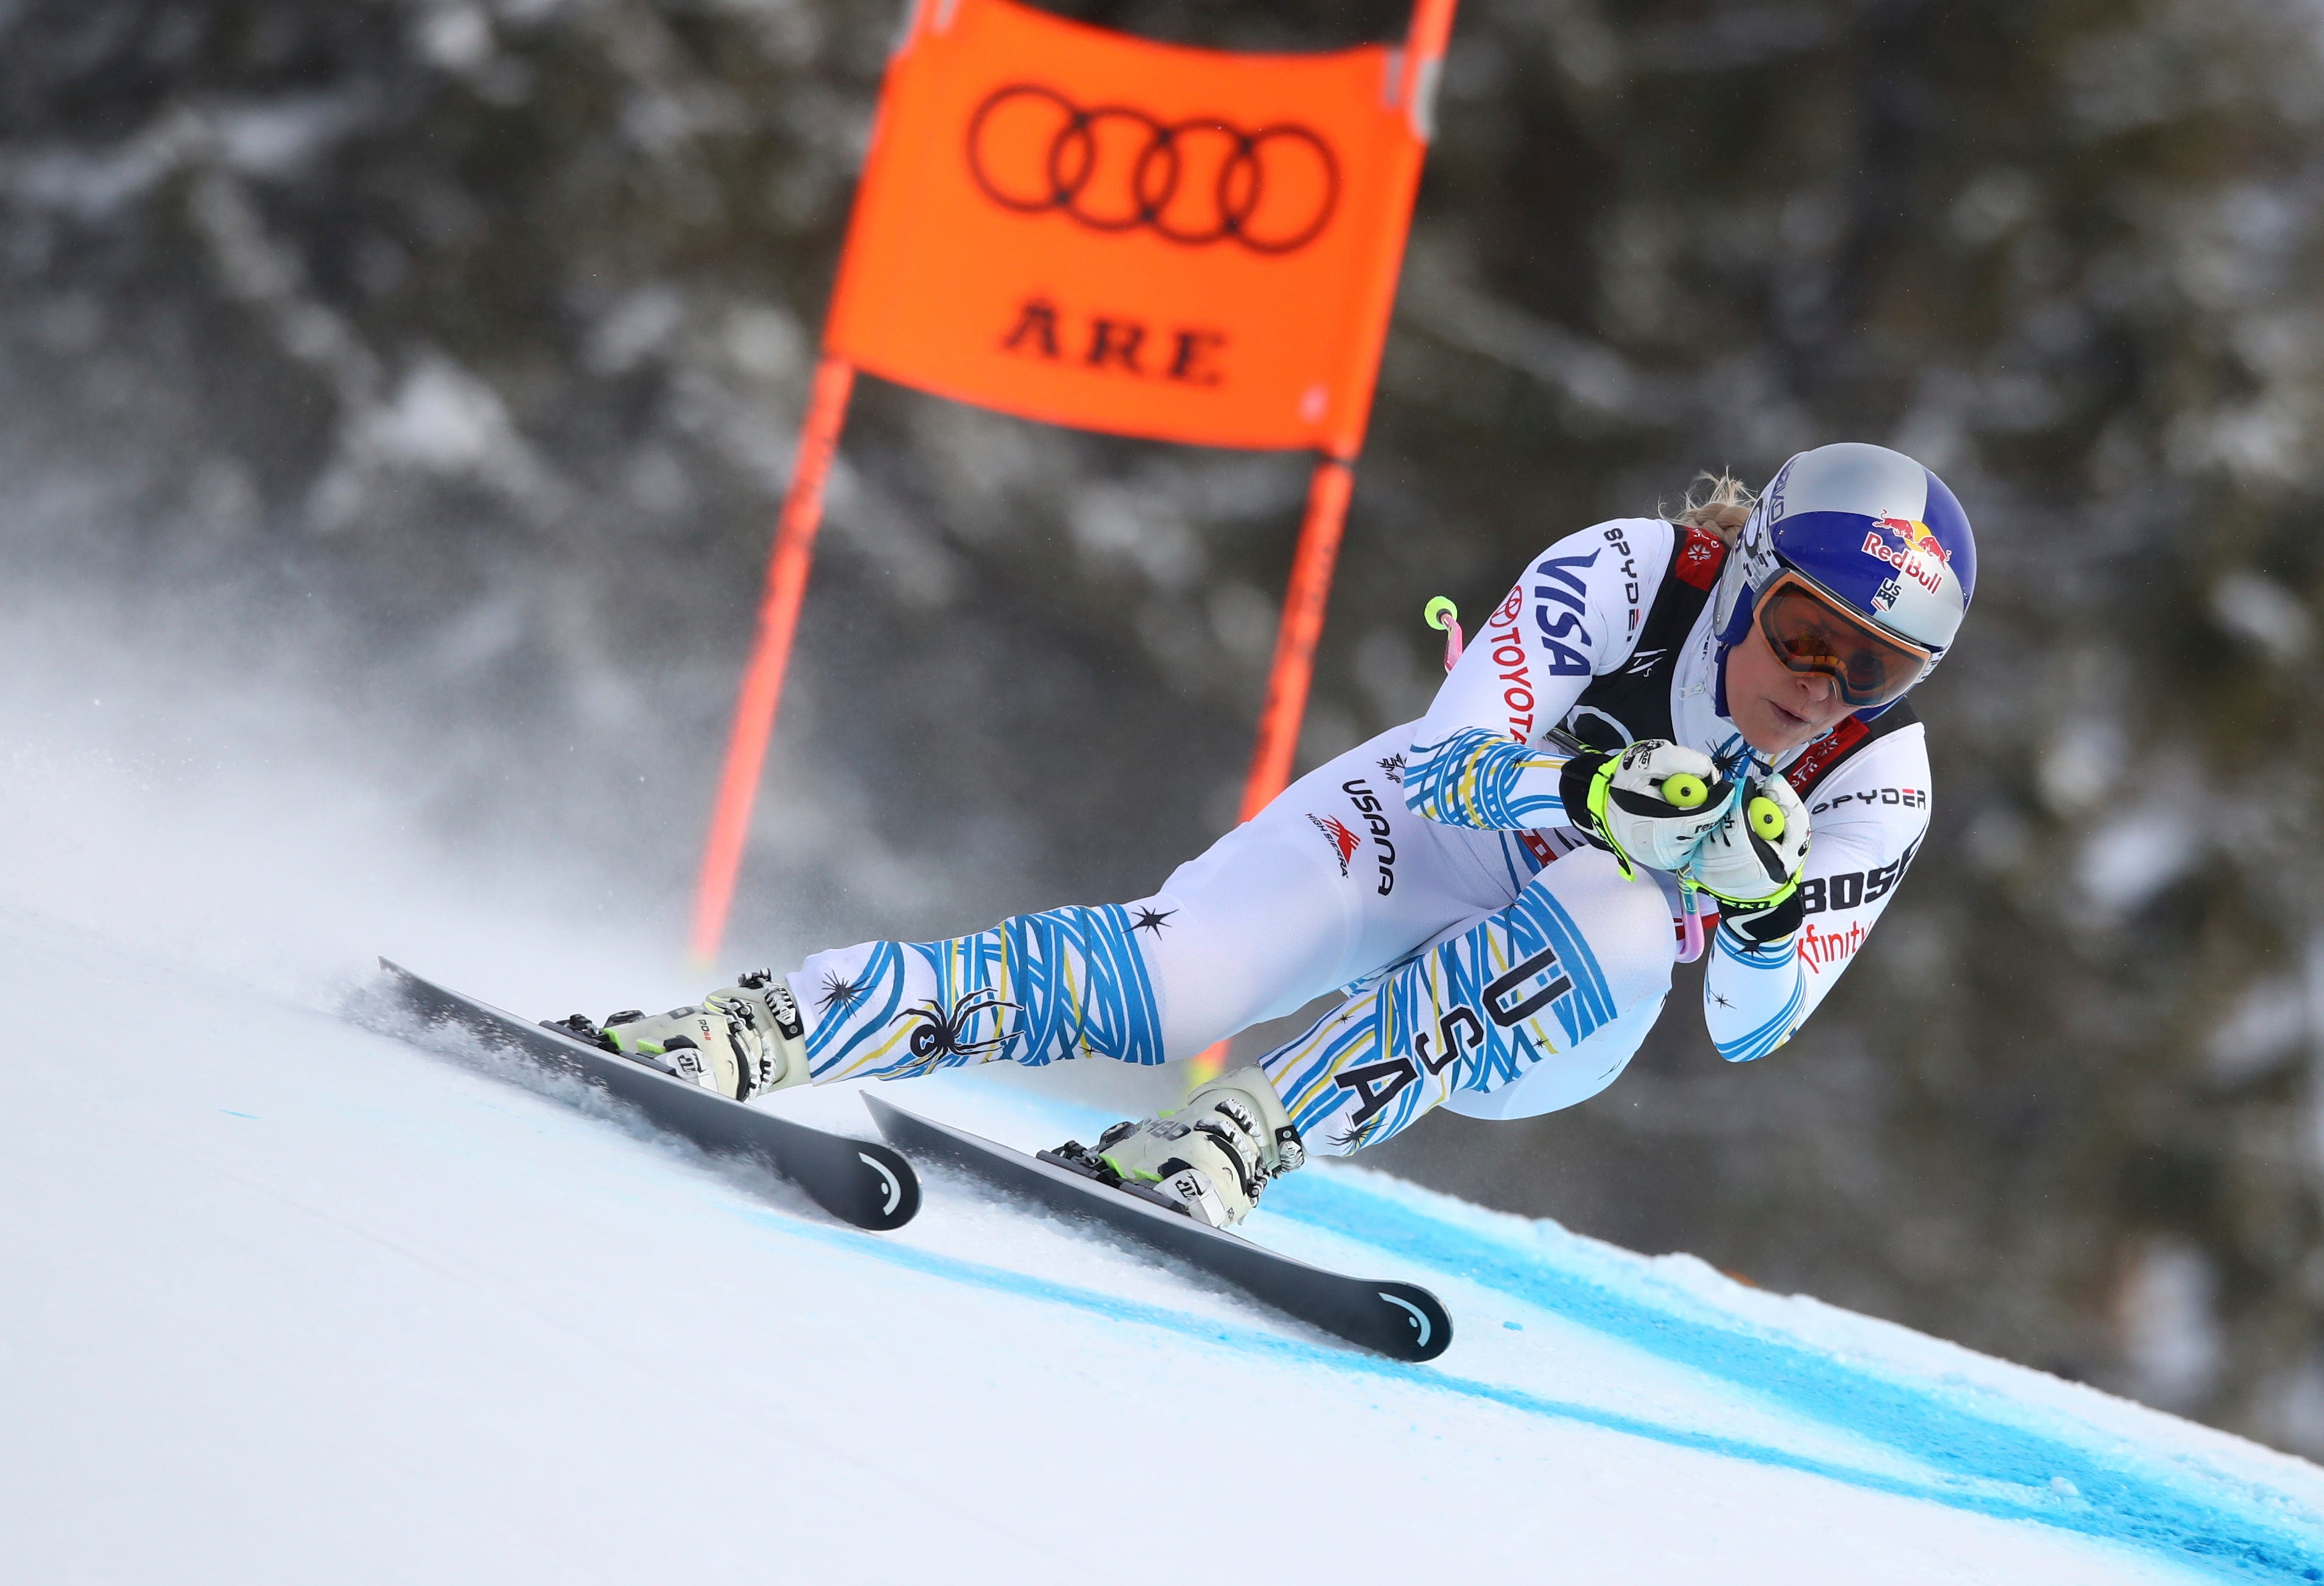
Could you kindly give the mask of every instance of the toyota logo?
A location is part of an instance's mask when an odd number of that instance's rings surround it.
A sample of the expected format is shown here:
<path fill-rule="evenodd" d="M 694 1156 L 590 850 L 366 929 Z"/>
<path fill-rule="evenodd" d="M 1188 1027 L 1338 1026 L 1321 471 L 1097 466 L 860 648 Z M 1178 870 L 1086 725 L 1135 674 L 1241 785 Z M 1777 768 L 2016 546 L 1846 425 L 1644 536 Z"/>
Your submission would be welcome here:
<path fill-rule="evenodd" d="M 1277 123 L 1250 133 L 1213 116 L 1166 123 L 1143 111 L 1117 105 L 1084 110 L 1055 89 L 1031 83 L 1003 87 L 984 98 L 968 126 L 967 152 L 971 170 L 982 192 L 1005 208 L 1026 215 L 1058 211 L 1093 231 L 1122 234 L 1145 226 L 1170 243 L 1198 248 L 1231 239 L 1262 255 L 1289 254 L 1311 243 L 1329 223 L 1340 196 L 1340 175 L 1333 150 L 1315 132 L 1294 123 Z"/>

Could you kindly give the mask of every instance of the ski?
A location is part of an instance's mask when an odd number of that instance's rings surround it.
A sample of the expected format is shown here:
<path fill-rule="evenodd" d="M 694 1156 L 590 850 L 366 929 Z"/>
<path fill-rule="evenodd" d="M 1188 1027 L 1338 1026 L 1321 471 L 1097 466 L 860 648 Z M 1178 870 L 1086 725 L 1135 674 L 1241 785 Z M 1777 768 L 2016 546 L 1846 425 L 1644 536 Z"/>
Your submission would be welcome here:
<path fill-rule="evenodd" d="M 1113 1187 L 1046 1158 L 1028 1155 L 866 1096 L 865 1102 L 883 1135 L 902 1150 L 952 1163 L 996 1188 L 1187 1264 L 1302 1322 L 1363 1348 L 1402 1361 L 1426 1361 L 1443 1354 L 1452 1340 L 1452 1320 L 1441 1302 L 1427 1289 L 1402 1281 L 1364 1279 L 1314 1267 L 1204 1224 L 1132 1188 Z"/>
<path fill-rule="evenodd" d="M 387 993 L 393 1004 L 432 1026 L 452 1026 L 549 1071 L 578 1078 L 638 1112 L 653 1126 L 687 1141 L 708 1154 L 752 1160 L 794 1184 L 831 1214 L 861 1228 L 887 1232 L 908 1223 L 920 1206 L 919 1185 L 910 1163 L 890 1146 L 829 1133 L 732 1100 L 685 1080 L 436 985 L 383 958 Z"/>

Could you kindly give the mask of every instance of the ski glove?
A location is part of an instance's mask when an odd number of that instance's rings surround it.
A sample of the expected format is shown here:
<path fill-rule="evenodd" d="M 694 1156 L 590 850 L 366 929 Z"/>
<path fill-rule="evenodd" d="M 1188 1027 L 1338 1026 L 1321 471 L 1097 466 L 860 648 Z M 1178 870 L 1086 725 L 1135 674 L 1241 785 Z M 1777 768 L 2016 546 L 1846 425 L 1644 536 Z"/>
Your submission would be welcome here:
<path fill-rule="evenodd" d="M 1801 912 L 1794 901 L 1811 837 L 1808 812 L 1786 780 L 1780 775 L 1748 784 L 1742 796 L 1708 834 L 1682 876 L 1721 902 L 1722 922 L 1755 943 L 1775 940 L 1796 928 Z"/>
<path fill-rule="evenodd" d="M 1583 753 L 1570 758 L 1560 775 L 1561 797 L 1569 820 L 1587 835 L 1610 848 L 1628 875 L 1632 863 L 1674 873 L 1689 865 L 1704 836 L 1718 826 L 1734 800 L 1735 786 L 1706 754 L 1664 740 L 1646 738 L 1612 754 Z"/>

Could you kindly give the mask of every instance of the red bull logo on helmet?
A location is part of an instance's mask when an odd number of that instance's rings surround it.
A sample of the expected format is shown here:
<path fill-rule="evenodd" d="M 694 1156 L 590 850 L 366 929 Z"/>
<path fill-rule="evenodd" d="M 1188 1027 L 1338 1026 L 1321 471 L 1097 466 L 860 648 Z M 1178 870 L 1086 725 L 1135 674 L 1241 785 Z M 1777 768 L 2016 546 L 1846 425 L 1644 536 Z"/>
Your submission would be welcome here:
<path fill-rule="evenodd" d="M 1918 520 L 1890 518 L 1878 520 L 1880 527 L 1904 540 L 1906 548 L 1934 558 L 1942 563 L 1950 564 L 1950 555 L 1926 524 Z"/>
<path fill-rule="evenodd" d="M 1934 595 L 1943 589 L 1950 554 L 1923 521 L 1892 517 L 1874 519 L 1875 528 L 1867 534 L 1861 550 L 1895 570 Z"/>

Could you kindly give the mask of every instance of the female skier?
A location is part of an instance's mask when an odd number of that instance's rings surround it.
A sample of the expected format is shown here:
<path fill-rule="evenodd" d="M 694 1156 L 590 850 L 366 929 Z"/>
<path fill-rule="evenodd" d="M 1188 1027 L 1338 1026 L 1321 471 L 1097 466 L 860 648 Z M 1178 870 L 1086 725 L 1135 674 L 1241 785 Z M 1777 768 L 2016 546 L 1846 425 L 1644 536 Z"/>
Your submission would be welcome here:
<path fill-rule="evenodd" d="M 1674 961 L 1711 947 L 1703 1015 L 1720 1056 L 1747 1062 L 1782 1046 L 1831 989 L 1889 901 L 1927 830 L 1931 784 L 1923 730 L 1904 696 L 1950 646 L 1974 590 L 1975 541 L 1960 504 L 1936 475 L 1897 452 L 1850 442 L 1794 455 L 1758 497 L 1727 478 L 1672 520 L 1615 518 L 1554 543 L 1528 569 L 1454 665 L 1427 713 L 1317 767 L 1141 900 L 1018 916 L 975 934 L 930 944 L 877 941 L 815 954 L 788 977 L 759 973 L 668 1015 L 616 1014 L 596 1036 L 615 1051 L 659 1058 L 728 1096 L 868 1076 L 892 1079 L 1002 1058 L 1032 1066 L 1094 1054 L 1147 1066 L 1181 1059 L 1339 987 L 1347 996 L 1301 1036 L 1196 1090 L 1176 1114 L 1117 1125 L 1074 1156 L 1087 1170 L 1167 1193 L 1213 1227 L 1240 1222 L 1269 1182 L 1318 1151 L 1342 1155 L 1394 1135 L 1440 1103 L 1471 1117 L 1521 1118 L 1579 1104 L 1616 1078 L 1661 1012 Z"/>

